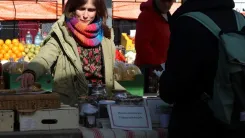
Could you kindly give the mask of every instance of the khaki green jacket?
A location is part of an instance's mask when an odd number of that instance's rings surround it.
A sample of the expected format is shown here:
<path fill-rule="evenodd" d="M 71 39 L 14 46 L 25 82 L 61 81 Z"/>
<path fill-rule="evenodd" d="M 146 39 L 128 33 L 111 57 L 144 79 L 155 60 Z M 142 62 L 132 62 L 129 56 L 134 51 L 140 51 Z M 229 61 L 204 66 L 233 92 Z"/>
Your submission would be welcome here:
<path fill-rule="evenodd" d="M 77 44 L 73 38 L 72 35 L 68 32 L 64 22 L 65 20 L 64 14 L 53 26 L 50 33 L 45 40 L 38 55 L 30 62 L 27 69 L 34 71 L 37 79 L 39 77 L 51 69 L 53 74 L 54 79 L 53 92 L 57 92 L 61 95 L 61 99 L 63 103 L 71 105 L 76 103 L 79 96 L 88 94 L 88 85 L 83 72 L 82 65 L 77 49 Z M 106 89 L 109 94 L 111 93 L 112 89 L 123 89 L 118 83 L 114 81 L 113 70 L 114 66 L 115 52 L 115 47 L 113 41 L 107 38 L 103 38 L 102 43 L 102 47 L 104 59 L 105 67 L 105 75 Z"/>

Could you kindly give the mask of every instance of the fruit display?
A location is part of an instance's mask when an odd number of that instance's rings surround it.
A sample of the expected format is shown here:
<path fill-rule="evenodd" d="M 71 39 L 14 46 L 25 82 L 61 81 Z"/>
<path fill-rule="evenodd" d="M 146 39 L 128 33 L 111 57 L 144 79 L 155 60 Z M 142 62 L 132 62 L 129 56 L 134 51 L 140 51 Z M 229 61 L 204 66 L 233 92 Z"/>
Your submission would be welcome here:
<path fill-rule="evenodd" d="M 5 40 L 0 39 L 0 60 L 10 60 L 8 59 L 12 58 L 16 61 L 23 56 L 22 53 L 23 51 L 24 53 L 24 44 L 19 42 L 19 40 L 18 39 L 14 39 L 12 40 L 8 39 L 4 41 Z"/>
<path fill-rule="evenodd" d="M 36 46 L 33 44 L 26 44 L 23 42 L 19 42 L 19 40 L 17 39 L 9 40 L 11 39 L 6 39 L 5 41 L 1 39 L 0 40 L 0 60 L 10 60 L 11 58 L 15 60 L 13 61 L 16 61 L 21 58 L 24 57 L 24 59 L 26 62 L 30 62 L 39 52 L 40 50 L 40 46 Z"/>
<path fill-rule="evenodd" d="M 33 44 L 27 44 L 26 46 L 25 44 L 24 52 L 23 50 L 22 54 L 24 57 L 24 61 L 28 62 L 32 60 L 39 52 L 40 50 L 40 46 L 36 46 Z"/>

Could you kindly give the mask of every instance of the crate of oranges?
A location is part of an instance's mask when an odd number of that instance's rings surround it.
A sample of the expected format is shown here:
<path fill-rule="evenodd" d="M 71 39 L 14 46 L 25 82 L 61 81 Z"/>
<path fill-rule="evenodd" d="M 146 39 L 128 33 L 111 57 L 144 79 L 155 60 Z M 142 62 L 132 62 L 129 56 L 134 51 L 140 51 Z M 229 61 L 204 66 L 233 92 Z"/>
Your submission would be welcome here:
<path fill-rule="evenodd" d="M 4 41 L 5 40 L 0 39 L 0 60 L 10 60 L 8 59 L 12 58 L 16 61 L 23 56 L 22 53 L 23 51 L 24 53 L 24 44 L 20 42 L 19 41 L 18 39 L 14 39 L 12 40 L 8 39 Z"/>

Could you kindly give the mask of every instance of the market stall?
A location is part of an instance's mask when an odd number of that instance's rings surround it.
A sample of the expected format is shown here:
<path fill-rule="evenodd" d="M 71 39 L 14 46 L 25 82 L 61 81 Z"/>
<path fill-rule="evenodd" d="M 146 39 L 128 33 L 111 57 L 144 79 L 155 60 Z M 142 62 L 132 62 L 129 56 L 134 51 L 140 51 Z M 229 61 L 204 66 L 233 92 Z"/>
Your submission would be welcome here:
<path fill-rule="evenodd" d="M 0 12 L 5 14 L 1 14 L 0 16 L 0 20 L 37 20 L 58 19 L 59 17 L 62 13 L 62 0 L 1 0 L 0 3 Z"/>
<path fill-rule="evenodd" d="M 160 108 L 165 108 L 167 106 L 158 98 L 154 98 L 150 103 L 149 99 L 143 97 L 143 81 L 144 79 L 139 68 L 132 64 L 128 64 L 117 60 L 114 69 L 115 74 L 114 78 L 127 90 L 115 90 L 110 94 L 106 92 L 104 87 L 99 85 L 92 86 L 92 91 L 88 96 L 78 97 L 81 100 L 73 107 L 68 106 L 61 103 L 59 95 L 52 92 L 52 86 L 53 84 L 52 75 L 47 72 L 46 74 L 38 78 L 35 84 L 26 89 L 20 88 L 20 82 L 15 81 L 26 68 L 27 64 L 38 54 L 40 48 L 35 39 L 34 44 L 27 39 L 21 42 L 17 39 L 7 39 L 5 40 L 0 40 L 0 56 L 1 62 L 0 67 L 1 71 L 0 78 L 0 118 L 2 122 L 0 126 L 0 136 L 9 136 L 13 138 L 17 136 L 30 137 L 36 136 L 40 137 L 47 137 L 68 136 L 73 138 L 80 137 L 106 137 L 112 134 L 116 137 L 128 137 L 132 138 L 143 137 L 157 137 L 161 138 L 165 137 L 167 133 L 165 129 L 161 128 L 160 123 L 160 115 L 162 112 Z M 121 123 L 125 118 L 128 123 Z M 151 115 L 158 113 L 157 117 Z M 156 120 L 152 119 L 154 118 L 159 118 Z M 115 120 L 115 117 L 120 119 Z M 91 123 L 91 116 L 93 121 Z M 159 107 L 164 105 L 165 107 Z M 123 113 L 120 111 L 126 111 Z M 118 114 L 124 114 L 122 116 Z"/>
<path fill-rule="evenodd" d="M 112 133 L 114 137 L 136 138 L 139 137 L 157 137 L 162 138 L 166 137 L 167 133 L 166 129 L 160 127 L 160 114 L 162 113 L 157 107 L 164 104 L 159 98 L 155 98 L 156 102 L 152 105 L 147 102 L 146 98 L 143 97 L 143 81 L 144 79 L 139 69 L 132 64 L 124 63 L 129 61 L 128 57 L 121 53 L 121 50 L 117 51 L 117 61 L 114 68 L 115 76 L 116 80 L 126 89 L 125 91 L 117 90 L 110 94 L 106 94 L 104 88 L 95 86 L 94 93 L 86 97 L 78 97 L 80 100 L 74 108 L 69 106 L 61 104 L 59 95 L 52 92 L 52 86 L 53 82 L 51 74 L 47 73 L 39 78 L 34 85 L 27 89 L 20 88 L 20 82 L 15 81 L 22 73 L 27 65 L 40 51 L 40 44 L 45 37 L 45 33 L 49 31 L 45 25 L 44 20 L 51 19 L 54 21 L 61 15 L 62 4 L 61 0 L 41 0 L 35 1 L 29 0 L 21 1 L 12 0 L 5 3 L 0 3 L 4 7 L 3 10 L 8 9 L 14 9 L 8 11 L 7 14 L 0 16 L 2 20 L 0 43 L 1 77 L 0 81 L 1 86 L 0 91 L 0 118 L 2 122 L 0 126 L 0 136 L 8 136 L 13 138 L 17 136 L 30 137 L 50 138 L 57 137 L 69 137 L 73 138 L 82 137 L 104 137 L 109 138 Z M 114 112 L 115 108 L 124 108 L 129 111 L 122 118 L 129 118 L 126 124 L 122 125 L 115 125 L 119 122 L 112 121 L 116 114 Z M 131 116 L 131 111 L 137 108 L 142 116 Z M 95 113 L 85 111 L 85 105 L 89 105 L 90 109 L 96 109 Z M 155 114 L 157 112 L 157 120 L 150 118 L 151 114 Z M 2 23 L 13 20 L 13 25 L 6 25 Z M 7 34 L 14 32 L 12 36 L 7 36 L 4 30 L 11 30 Z M 29 10 L 33 10 L 32 8 L 39 9 L 29 14 Z M 133 122 L 138 123 L 136 127 L 129 123 Z M 92 123 L 90 122 L 91 116 L 96 120 Z M 140 124 L 140 122 L 145 122 L 146 126 Z M 126 127 L 131 125 L 130 130 Z M 107 110 L 107 105 L 111 108 Z M 142 120 L 137 122 L 137 118 Z M 22 8 L 25 8 L 26 14 Z M 50 16 L 42 16 L 47 14 Z"/>
<path fill-rule="evenodd" d="M 0 96 L 0 137 L 7 137 L 14 138 L 18 137 L 29 138 L 35 137 L 44 138 L 54 138 L 58 137 L 63 138 L 67 137 L 74 138 L 119 138 L 146 138 L 150 137 L 155 138 L 167 138 L 167 129 L 172 107 L 164 102 L 157 96 L 158 86 L 157 79 L 152 79 L 151 85 L 155 96 L 147 97 L 144 93 L 144 78 L 139 68 L 134 65 L 135 51 L 134 44 L 135 30 L 132 29 L 129 34 L 125 33 L 120 33 L 121 43 L 116 52 L 116 61 L 114 67 L 114 78 L 126 90 L 114 90 L 109 94 L 102 85 L 92 85 L 89 95 L 78 97 L 79 101 L 74 107 L 62 104 L 60 100 L 60 96 L 52 91 L 53 77 L 49 72 L 39 78 L 35 84 L 26 89 L 20 88 L 20 82 L 15 81 L 23 72 L 28 64 L 40 51 L 40 45 L 45 36 L 40 27 L 35 25 L 35 32 L 29 32 L 33 29 L 26 27 L 25 33 L 16 39 L 5 38 L 0 40 Z M 113 4 L 115 17 L 123 18 L 124 14 L 121 13 L 126 10 L 119 0 Z M 115 10 L 116 4 L 121 5 L 119 10 Z M 57 19 L 57 16 L 51 16 L 47 18 Z M 137 9 L 135 14 L 129 14 L 134 16 L 138 15 Z M 156 77 L 161 73 L 157 72 Z"/>

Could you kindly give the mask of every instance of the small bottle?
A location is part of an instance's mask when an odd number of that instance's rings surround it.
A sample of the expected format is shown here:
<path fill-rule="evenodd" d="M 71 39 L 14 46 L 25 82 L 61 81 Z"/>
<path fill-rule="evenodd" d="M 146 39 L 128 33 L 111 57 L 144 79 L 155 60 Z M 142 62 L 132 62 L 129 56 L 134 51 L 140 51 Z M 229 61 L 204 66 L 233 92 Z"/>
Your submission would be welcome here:
<path fill-rule="evenodd" d="M 31 34 L 30 31 L 28 31 L 26 37 L 26 44 L 32 44 L 33 39 Z"/>
<path fill-rule="evenodd" d="M 48 34 L 45 32 L 44 31 L 42 35 L 43 39 L 44 40 L 47 36 Z"/>
<path fill-rule="evenodd" d="M 41 33 L 41 29 L 39 29 L 37 35 L 36 34 L 34 42 L 35 46 L 40 46 L 41 42 L 42 44 L 43 39 Z"/>

